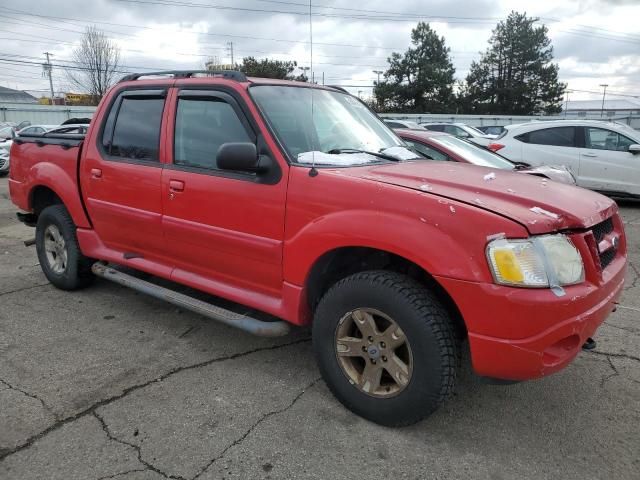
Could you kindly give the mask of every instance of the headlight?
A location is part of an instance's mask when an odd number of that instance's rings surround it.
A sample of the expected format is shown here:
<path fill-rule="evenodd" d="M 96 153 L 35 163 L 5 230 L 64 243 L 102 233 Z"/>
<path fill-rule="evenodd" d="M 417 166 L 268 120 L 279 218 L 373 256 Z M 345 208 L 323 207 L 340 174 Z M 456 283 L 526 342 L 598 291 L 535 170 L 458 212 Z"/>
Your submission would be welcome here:
<path fill-rule="evenodd" d="M 580 254 L 569 238 L 561 234 L 536 237 L 525 240 L 518 240 L 498 239 L 491 242 L 487 248 L 488 261 L 496 283 L 513 286 L 537 288 L 557 287 L 575 284 L 584 281 L 584 265 Z"/>

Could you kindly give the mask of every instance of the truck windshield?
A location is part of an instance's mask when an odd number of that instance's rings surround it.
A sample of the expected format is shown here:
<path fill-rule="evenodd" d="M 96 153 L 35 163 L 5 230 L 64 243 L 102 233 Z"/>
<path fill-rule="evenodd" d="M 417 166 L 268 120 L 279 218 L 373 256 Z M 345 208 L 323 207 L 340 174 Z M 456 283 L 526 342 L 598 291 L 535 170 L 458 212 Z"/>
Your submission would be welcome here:
<path fill-rule="evenodd" d="M 291 157 L 298 163 L 344 166 L 384 162 L 391 159 L 406 160 L 417 158 L 416 154 L 404 147 L 404 143 L 357 99 L 344 93 L 320 89 L 286 86 L 257 85 L 250 88 L 251 95 L 271 125 L 279 139 Z"/>

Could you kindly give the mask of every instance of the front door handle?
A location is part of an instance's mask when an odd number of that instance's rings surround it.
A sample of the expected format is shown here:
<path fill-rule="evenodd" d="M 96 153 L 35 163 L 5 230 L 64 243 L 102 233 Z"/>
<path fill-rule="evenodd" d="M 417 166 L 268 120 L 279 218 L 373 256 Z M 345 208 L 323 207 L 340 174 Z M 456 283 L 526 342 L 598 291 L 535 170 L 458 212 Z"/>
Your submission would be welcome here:
<path fill-rule="evenodd" d="M 180 192 L 184 191 L 185 185 L 186 184 L 182 181 L 178 180 L 170 180 L 169 185 L 169 187 L 170 191 L 175 192 Z"/>
<path fill-rule="evenodd" d="M 597 157 L 597 154 L 589 152 L 585 153 L 584 152 L 583 156 L 588 157 Z"/>
<path fill-rule="evenodd" d="M 92 168 L 90 172 L 92 177 L 92 178 L 97 179 L 102 177 L 102 170 L 98 168 Z"/>

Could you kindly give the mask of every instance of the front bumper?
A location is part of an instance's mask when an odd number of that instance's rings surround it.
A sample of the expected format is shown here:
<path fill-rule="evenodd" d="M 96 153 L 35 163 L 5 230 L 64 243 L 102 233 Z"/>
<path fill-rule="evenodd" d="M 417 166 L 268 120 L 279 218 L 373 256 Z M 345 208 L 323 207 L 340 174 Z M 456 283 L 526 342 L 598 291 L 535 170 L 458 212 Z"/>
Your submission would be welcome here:
<path fill-rule="evenodd" d="M 626 256 L 620 255 L 603 271 L 601 283 L 595 284 L 587 282 L 580 285 L 565 287 L 565 296 L 558 297 L 548 289 L 521 289 L 490 284 L 469 282 L 445 278 L 437 279 L 449 293 L 458 306 L 467 327 L 473 367 L 478 375 L 508 380 L 526 380 L 546 376 L 560 370 L 569 364 L 580 351 L 584 342 L 593 335 L 615 307 L 622 292 L 626 267 Z"/>

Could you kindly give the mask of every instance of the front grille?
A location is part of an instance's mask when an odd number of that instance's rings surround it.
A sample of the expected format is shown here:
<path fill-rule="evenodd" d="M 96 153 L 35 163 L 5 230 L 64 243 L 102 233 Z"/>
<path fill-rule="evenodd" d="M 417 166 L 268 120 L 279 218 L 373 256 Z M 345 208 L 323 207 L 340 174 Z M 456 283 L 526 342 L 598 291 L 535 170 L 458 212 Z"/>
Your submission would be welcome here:
<path fill-rule="evenodd" d="M 592 228 L 592 232 L 594 236 L 597 243 L 601 242 L 607 234 L 613 231 L 614 227 L 612 218 L 611 217 L 596 225 Z"/>
<path fill-rule="evenodd" d="M 6 162 L 6 159 L 2 157 L 0 157 L 0 169 L 4 167 Z"/>
<path fill-rule="evenodd" d="M 599 255 L 601 266 L 603 270 L 612 262 L 615 257 L 616 253 L 616 248 L 612 248 L 602 253 Z"/>
<path fill-rule="evenodd" d="M 617 245 L 615 244 L 610 248 L 603 252 L 599 251 L 599 243 L 610 233 L 614 231 L 614 225 L 612 217 L 611 217 L 594 226 L 591 230 L 596 242 L 596 246 L 598 250 L 599 258 L 601 267 L 603 270 L 612 262 L 616 255 L 617 251 Z"/>

